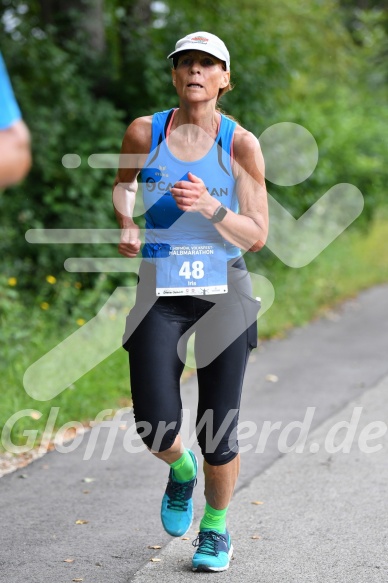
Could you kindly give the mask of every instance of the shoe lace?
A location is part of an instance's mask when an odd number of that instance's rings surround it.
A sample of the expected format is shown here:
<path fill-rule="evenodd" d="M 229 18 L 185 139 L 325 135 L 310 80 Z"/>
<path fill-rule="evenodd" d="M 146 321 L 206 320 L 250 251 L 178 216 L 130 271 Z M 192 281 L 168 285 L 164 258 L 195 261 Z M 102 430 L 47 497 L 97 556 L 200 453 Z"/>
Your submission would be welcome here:
<path fill-rule="evenodd" d="M 172 482 L 171 487 L 169 499 L 167 504 L 167 508 L 172 510 L 185 511 L 187 510 L 189 501 L 185 499 L 186 491 L 190 486 L 191 482 L 180 483 L 178 482 Z"/>
<path fill-rule="evenodd" d="M 197 537 L 192 543 L 193 547 L 198 547 L 198 553 L 205 554 L 214 556 L 218 556 L 217 543 L 220 540 L 224 538 L 221 534 L 215 531 L 205 531 L 200 533 Z"/>

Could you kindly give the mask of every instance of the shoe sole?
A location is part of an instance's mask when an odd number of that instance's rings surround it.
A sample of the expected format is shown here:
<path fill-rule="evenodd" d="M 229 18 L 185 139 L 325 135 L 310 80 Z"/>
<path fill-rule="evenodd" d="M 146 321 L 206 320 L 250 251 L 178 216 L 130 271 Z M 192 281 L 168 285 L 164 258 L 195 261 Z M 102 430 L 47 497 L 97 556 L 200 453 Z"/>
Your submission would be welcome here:
<path fill-rule="evenodd" d="M 222 567 L 211 567 L 205 564 L 201 565 L 201 564 L 196 567 L 192 567 L 192 571 L 195 572 L 219 572 L 227 570 L 229 567 L 231 557 L 232 559 L 233 553 L 233 545 L 231 545 L 231 547 L 228 553 L 228 557 L 229 559 L 228 564 Z"/>

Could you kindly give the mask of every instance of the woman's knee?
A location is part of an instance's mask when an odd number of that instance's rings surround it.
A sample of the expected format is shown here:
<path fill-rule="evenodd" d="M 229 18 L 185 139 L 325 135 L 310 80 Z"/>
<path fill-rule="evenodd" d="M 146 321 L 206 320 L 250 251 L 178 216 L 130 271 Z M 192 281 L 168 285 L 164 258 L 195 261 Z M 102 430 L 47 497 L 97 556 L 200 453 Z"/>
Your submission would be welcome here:
<path fill-rule="evenodd" d="M 149 421 L 136 421 L 136 429 L 139 436 L 147 447 L 154 452 L 161 452 L 170 449 L 172 446 L 180 429 L 180 422 L 176 421 L 172 421 L 168 423 L 165 421 L 160 420 L 156 423 L 152 423 Z"/>
<path fill-rule="evenodd" d="M 198 412 L 196 426 L 197 440 L 204 458 L 210 465 L 223 465 L 230 462 L 237 456 L 239 449 L 237 435 L 239 408 L 234 408 L 226 411 L 225 417 L 221 415 L 220 411 L 214 411 L 214 409 L 207 409 L 201 416 Z"/>
<path fill-rule="evenodd" d="M 199 432 L 197 438 L 203 457 L 208 464 L 216 466 L 226 464 L 233 460 L 238 455 L 239 449 L 237 440 L 233 435 L 235 432 L 223 437 L 221 440 L 209 439 L 205 432 Z"/>

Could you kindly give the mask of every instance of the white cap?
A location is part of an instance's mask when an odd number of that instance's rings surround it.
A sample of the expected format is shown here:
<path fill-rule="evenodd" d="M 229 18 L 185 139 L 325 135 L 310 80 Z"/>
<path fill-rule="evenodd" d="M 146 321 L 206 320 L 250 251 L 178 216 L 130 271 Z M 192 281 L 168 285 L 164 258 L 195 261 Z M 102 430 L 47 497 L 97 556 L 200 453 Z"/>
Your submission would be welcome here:
<path fill-rule="evenodd" d="M 192 33 L 176 42 L 175 49 L 167 58 L 171 58 L 182 51 L 197 50 L 205 52 L 210 54 L 225 62 L 227 71 L 230 71 L 230 56 L 227 47 L 221 39 L 213 34 L 202 31 L 198 32 Z"/>

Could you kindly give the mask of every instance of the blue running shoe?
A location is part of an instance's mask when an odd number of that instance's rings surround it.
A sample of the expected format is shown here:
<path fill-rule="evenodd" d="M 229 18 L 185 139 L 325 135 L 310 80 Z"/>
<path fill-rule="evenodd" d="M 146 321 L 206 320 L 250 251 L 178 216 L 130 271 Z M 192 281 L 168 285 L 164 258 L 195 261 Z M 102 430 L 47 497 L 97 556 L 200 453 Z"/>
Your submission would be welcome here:
<path fill-rule="evenodd" d="M 189 529 L 193 520 L 193 503 L 192 498 L 193 490 L 197 482 L 197 471 L 198 467 L 197 458 L 191 450 L 188 450 L 193 460 L 195 471 L 195 475 L 192 480 L 185 482 L 175 481 L 172 468 L 170 470 L 168 482 L 166 490 L 162 500 L 161 511 L 161 518 L 164 529 L 171 535 L 176 537 L 183 536 Z"/>
<path fill-rule="evenodd" d="M 233 547 L 231 543 L 231 538 L 227 529 L 224 534 L 211 530 L 205 529 L 200 531 L 197 537 L 192 544 L 198 548 L 193 557 L 192 562 L 192 571 L 198 571 L 215 572 L 228 570 L 230 560 L 233 554 Z"/>

